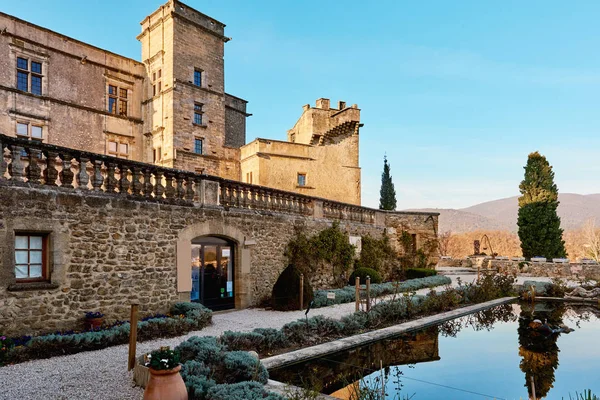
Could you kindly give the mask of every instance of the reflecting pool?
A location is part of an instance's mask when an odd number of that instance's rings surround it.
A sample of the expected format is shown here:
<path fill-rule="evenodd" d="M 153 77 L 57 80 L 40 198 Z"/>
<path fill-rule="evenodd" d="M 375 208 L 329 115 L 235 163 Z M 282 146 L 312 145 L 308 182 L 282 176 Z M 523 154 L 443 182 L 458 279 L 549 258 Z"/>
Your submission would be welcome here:
<path fill-rule="evenodd" d="M 534 389 L 537 399 L 566 399 L 590 388 L 596 395 L 600 394 L 600 313 L 599 307 L 566 305 L 562 303 L 522 303 L 499 306 L 447 322 L 437 326 L 304 363 L 269 371 L 272 379 L 303 386 L 309 386 L 341 399 L 354 399 L 359 388 L 382 391 L 382 381 L 387 399 L 532 399 Z M 563 332 L 548 333 L 533 320 L 538 320 L 553 328 L 563 327 Z M 565 326 L 574 330 L 568 333 L 564 332 Z"/>

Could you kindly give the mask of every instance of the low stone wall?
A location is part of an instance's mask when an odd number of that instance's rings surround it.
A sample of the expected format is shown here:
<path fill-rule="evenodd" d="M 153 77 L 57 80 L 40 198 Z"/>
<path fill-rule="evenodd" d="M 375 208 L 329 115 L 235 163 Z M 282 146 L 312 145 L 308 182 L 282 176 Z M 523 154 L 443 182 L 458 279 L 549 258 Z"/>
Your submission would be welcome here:
<path fill-rule="evenodd" d="M 600 264 L 594 264 L 567 263 L 531 262 L 522 262 L 503 260 L 490 260 L 486 263 L 489 268 L 497 268 L 500 273 L 518 274 L 524 276 L 558 278 L 587 279 L 600 280 Z"/>

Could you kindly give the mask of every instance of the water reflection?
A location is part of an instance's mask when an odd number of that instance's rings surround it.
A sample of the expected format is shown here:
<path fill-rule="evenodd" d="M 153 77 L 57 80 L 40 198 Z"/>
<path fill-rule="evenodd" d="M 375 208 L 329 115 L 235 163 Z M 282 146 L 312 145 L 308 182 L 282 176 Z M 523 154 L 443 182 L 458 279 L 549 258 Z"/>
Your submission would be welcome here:
<path fill-rule="evenodd" d="M 559 348 L 556 342 L 561 334 L 541 330 L 534 321 L 538 320 L 552 327 L 558 327 L 564 324 L 562 317 L 565 311 L 565 306 L 561 303 L 536 303 L 532 304 L 522 304 L 521 309 L 518 328 L 519 346 L 519 354 L 522 358 L 520 368 L 525 374 L 525 383 L 530 399 L 539 398 L 545 398 L 555 382 L 555 372 L 559 365 Z"/>
<path fill-rule="evenodd" d="M 460 330 L 468 327 L 477 330 L 492 330 L 495 323 L 499 321 L 513 321 L 517 318 L 510 303 L 470 315 L 419 331 L 402 335 L 392 339 L 384 340 L 343 353 L 332 355 L 309 362 L 269 371 L 272 379 L 293 384 L 297 386 L 312 388 L 340 399 L 355 399 L 361 386 L 367 385 L 371 389 L 386 381 L 398 393 L 403 386 L 402 374 L 389 368 L 393 366 L 410 365 L 440 360 L 439 351 L 439 335 L 455 337 Z M 362 378 L 376 372 L 375 377 L 367 382 Z"/>
<path fill-rule="evenodd" d="M 498 398 L 533 398 L 533 382 L 537 399 L 565 397 L 587 388 L 600 391 L 596 377 L 592 378 L 600 353 L 595 344 L 600 330 L 600 313 L 596 307 L 565 306 L 561 303 L 538 303 L 534 305 L 522 303 L 505 305 L 482 311 L 417 332 L 279 370 L 269 371 L 273 379 L 313 388 L 341 399 L 356 399 L 358 390 L 385 388 L 387 399 L 403 398 L 416 392 L 416 398 L 433 398 L 456 399 L 476 398 L 475 392 L 493 394 Z M 540 320 L 555 328 L 565 324 L 577 330 L 568 336 L 564 333 L 545 334 L 531 327 L 534 320 Z M 559 371 L 559 354 L 564 359 Z"/>

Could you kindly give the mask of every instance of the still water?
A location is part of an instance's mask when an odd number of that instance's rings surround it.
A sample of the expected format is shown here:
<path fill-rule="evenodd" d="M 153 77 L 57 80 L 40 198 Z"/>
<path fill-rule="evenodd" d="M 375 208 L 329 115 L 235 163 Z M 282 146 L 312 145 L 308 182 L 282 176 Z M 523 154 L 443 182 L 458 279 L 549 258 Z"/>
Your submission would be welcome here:
<path fill-rule="evenodd" d="M 600 309 L 592 306 L 573 306 L 560 303 L 538 303 L 534 305 L 523 303 L 500 306 L 450 321 L 438 326 L 305 363 L 270 371 L 270 378 L 302 386 L 317 387 L 323 392 L 341 399 L 355 398 L 356 386 L 381 389 L 381 381 L 385 382 L 385 399 L 532 399 L 532 381 L 538 399 L 566 399 L 590 388 L 596 395 L 600 395 Z M 535 318 L 553 327 L 565 326 L 575 330 L 569 333 L 545 334 L 531 327 Z"/>

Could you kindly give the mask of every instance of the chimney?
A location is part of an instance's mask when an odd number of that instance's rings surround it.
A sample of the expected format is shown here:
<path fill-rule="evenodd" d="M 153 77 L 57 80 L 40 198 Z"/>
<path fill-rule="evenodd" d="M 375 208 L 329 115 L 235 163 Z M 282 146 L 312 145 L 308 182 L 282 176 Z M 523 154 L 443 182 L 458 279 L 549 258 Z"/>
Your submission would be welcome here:
<path fill-rule="evenodd" d="M 338 101 L 338 110 L 342 110 L 346 108 L 346 102 L 344 101 Z"/>
<path fill-rule="evenodd" d="M 316 100 L 316 108 L 319 108 L 325 110 L 329 110 L 330 108 L 330 101 L 329 99 L 321 98 Z"/>

